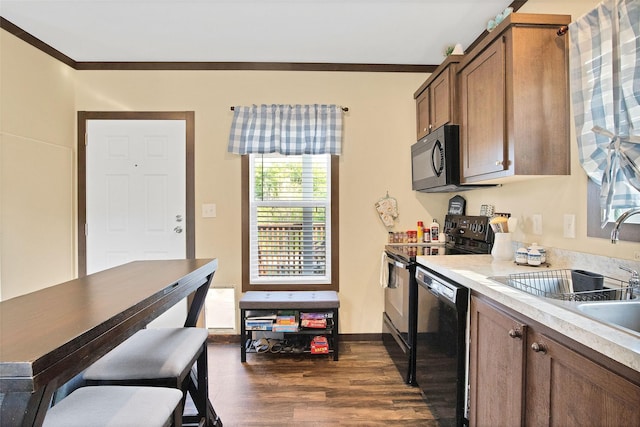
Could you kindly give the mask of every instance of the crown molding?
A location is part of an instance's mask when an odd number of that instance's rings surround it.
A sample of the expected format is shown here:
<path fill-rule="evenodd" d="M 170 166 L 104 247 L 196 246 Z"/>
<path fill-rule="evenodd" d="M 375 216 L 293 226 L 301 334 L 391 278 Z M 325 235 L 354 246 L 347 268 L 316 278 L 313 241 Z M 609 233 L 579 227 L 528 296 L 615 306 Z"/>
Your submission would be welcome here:
<path fill-rule="evenodd" d="M 329 71 L 352 72 L 385 72 L 432 73 L 438 65 L 386 64 L 335 63 L 296 63 L 274 62 L 84 62 L 74 60 L 11 22 L 0 16 L 0 27 L 18 38 L 76 70 L 242 70 L 265 71 Z"/>

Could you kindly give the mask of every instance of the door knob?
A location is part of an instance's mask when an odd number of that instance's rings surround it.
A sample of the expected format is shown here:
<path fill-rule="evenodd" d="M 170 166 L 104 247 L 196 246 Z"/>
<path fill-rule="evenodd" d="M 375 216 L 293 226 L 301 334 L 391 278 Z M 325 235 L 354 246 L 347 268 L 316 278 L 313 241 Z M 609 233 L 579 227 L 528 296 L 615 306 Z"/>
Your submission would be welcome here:
<path fill-rule="evenodd" d="M 177 233 L 182 233 L 183 229 L 181 226 L 177 226 L 172 230 Z"/>

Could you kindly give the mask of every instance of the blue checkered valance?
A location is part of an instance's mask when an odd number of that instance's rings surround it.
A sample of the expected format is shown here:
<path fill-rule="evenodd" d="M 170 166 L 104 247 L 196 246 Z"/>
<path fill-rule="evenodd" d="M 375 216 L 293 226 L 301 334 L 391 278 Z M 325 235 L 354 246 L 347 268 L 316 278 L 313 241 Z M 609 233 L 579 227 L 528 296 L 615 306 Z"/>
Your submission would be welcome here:
<path fill-rule="evenodd" d="M 605 0 L 593 10 L 569 25 L 569 32 L 571 41 L 570 56 L 570 66 L 573 106 L 580 161 L 588 176 L 601 187 L 600 205 L 604 209 L 603 226 L 611 210 L 631 208 L 640 206 L 640 110 L 640 0 Z"/>
<path fill-rule="evenodd" d="M 317 154 L 332 154 L 339 155 L 341 151 L 342 129 L 342 111 L 341 106 L 314 104 L 312 105 L 286 105 L 234 106 L 234 115 L 229 138 L 228 151 L 236 154 L 263 153 L 278 153 L 286 155 Z"/>

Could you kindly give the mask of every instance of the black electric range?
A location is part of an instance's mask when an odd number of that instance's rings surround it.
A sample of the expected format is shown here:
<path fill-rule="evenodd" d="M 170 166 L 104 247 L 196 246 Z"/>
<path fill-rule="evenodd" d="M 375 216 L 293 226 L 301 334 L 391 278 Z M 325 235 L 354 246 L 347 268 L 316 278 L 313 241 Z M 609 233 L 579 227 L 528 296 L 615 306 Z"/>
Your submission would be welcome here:
<path fill-rule="evenodd" d="M 415 362 L 410 354 L 414 353 L 417 332 L 418 304 L 418 288 L 415 276 L 417 263 L 416 257 L 421 256 L 471 254 L 489 254 L 493 240 L 493 233 L 489 225 L 489 217 L 482 216 L 446 215 L 443 227 L 447 242 L 412 244 L 386 244 L 385 251 L 386 267 L 385 300 L 385 309 L 383 315 L 383 341 L 406 382 L 415 385 Z"/>
<path fill-rule="evenodd" d="M 490 217 L 484 216 L 446 215 L 443 230 L 447 242 L 404 243 L 400 244 L 387 244 L 384 249 L 388 255 L 406 262 L 415 262 L 417 256 L 438 255 L 475 254 L 489 254 L 493 243 L 493 233 L 489 224 Z"/>

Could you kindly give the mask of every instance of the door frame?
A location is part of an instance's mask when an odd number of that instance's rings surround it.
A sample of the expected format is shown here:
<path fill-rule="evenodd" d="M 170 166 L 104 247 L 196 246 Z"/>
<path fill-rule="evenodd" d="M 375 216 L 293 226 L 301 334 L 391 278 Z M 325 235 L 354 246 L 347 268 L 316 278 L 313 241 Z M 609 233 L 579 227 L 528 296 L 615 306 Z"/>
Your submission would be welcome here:
<path fill-rule="evenodd" d="M 195 226 L 194 167 L 195 115 L 194 111 L 154 112 L 78 111 L 77 156 L 77 208 L 78 274 L 79 278 L 87 275 L 87 264 L 86 223 L 87 219 L 86 204 L 86 154 L 87 120 L 184 120 L 186 125 L 185 141 L 186 165 L 185 171 L 186 175 L 185 209 L 186 231 L 186 259 L 195 259 Z"/>

